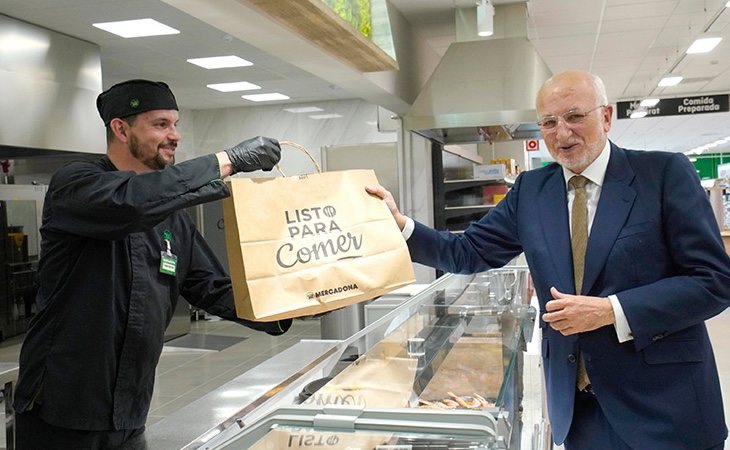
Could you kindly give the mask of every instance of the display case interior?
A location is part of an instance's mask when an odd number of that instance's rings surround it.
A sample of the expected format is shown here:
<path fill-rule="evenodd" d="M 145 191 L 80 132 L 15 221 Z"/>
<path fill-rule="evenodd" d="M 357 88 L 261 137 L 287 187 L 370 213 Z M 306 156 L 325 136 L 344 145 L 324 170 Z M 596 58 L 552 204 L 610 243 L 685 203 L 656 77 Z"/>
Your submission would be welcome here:
<path fill-rule="evenodd" d="M 303 341 L 293 347 L 291 355 L 282 355 L 293 367 L 289 375 L 280 371 L 270 374 L 280 381 L 261 387 L 259 393 L 242 402 L 238 412 L 196 438 L 186 448 L 214 448 L 237 449 L 260 448 L 329 448 L 326 441 L 367 442 L 367 446 L 353 448 L 375 448 L 379 445 L 409 445 L 413 448 L 430 448 L 424 445 L 444 440 L 473 446 L 444 448 L 514 448 L 514 430 L 519 427 L 520 385 L 519 363 L 522 347 L 530 335 L 535 316 L 534 308 L 529 306 L 528 273 L 525 267 L 511 267 L 468 276 L 449 274 L 439 279 L 422 292 L 348 339 L 340 341 Z M 160 431 L 166 424 L 158 423 L 148 431 L 148 442 Z M 259 369 L 259 376 L 273 369 L 265 363 Z M 172 426 L 175 414 L 165 420 Z M 276 447 L 280 442 L 286 442 L 286 447 Z M 246 373 L 238 381 L 245 383 Z"/>

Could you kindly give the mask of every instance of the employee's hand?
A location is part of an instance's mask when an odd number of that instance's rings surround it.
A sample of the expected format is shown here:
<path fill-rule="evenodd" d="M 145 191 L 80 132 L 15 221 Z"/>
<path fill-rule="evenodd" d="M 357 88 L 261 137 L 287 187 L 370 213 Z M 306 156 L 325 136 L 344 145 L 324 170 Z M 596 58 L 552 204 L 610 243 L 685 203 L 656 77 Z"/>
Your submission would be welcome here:
<path fill-rule="evenodd" d="M 565 336 L 597 329 L 615 323 L 615 318 L 610 300 L 607 298 L 575 295 L 562 293 L 552 286 L 551 293 L 555 299 L 546 303 L 547 313 L 542 315 L 542 319 L 554 329 Z"/>
<path fill-rule="evenodd" d="M 400 213 L 393 196 L 388 190 L 381 186 L 365 186 L 365 190 L 370 194 L 380 198 L 385 202 L 401 230 L 403 230 L 406 224 L 406 217 Z"/>
<path fill-rule="evenodd" d="M 275 139 L 267 137 L 257 136 L 257 137 L 246 140 L 231 148 L 225 151 L 231 162 L 233 173 L 242 172 L 249 172 L 259 170 L 270 171 L 279 161 L 281 157 L 281 148 L 278 141 Z"/>

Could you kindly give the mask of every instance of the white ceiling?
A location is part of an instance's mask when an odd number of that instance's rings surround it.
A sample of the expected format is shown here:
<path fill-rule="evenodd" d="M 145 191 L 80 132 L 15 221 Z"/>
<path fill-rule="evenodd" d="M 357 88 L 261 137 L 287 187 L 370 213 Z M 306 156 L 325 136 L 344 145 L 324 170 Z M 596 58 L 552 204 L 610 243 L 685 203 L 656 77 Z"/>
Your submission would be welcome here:
<path fill-rule="evenodd" d="M 222 93 L 206 88 L 204 84 L 244 80 L 263 86 L 261 92 L 281 92 L 291 97 L 291 104 L 358 97 L 344 84 L 336 85 L 228 34 L 159 0 L 2 0 L 0 13 L 98 44 L 101 50 L 104 87 L 131 77 L 164 80 L 171 85 L 182 108 L 198 109 L 251 106 L 256 105 L 240 98 L 240 93 Z M 553 72 L 571 69 L 590 70 L 604 79 L 611 102 L 654 96 L 665 97 L 730 93 L 730 10 L 725 11 L 726 0 L 529 0 L 528 7 L 527 34 Z M 730 113 L 701 114 L 701 115 L 614 121 L 611 138 L 626 147 L 681 151 L 730 135 Z M 436 53 L 442 55 L 455 37 L 454 8 L 474 5 L 476 0 L 388 0 Z M 92 27 L 91 23 L 151 17 L 182 31 L 180 35 L 124 39 Z M 235 69 L 206 70 L 185 62 L 189 58 L 234 54 L 254 62 L 254 66 Z M 712 53 L 701 55 L 683 55 L 694 37 L 705 31 L 721 35 L 725 38 Z M 656 88 L 656 82 L 671 70 L 684 76 L 686 81 L 673 88 Z M 496 6 L 507 3 L 524 3 L 524 0 L 494 0 Z M 243 17 L 241 27 L 247 26 Z"/>

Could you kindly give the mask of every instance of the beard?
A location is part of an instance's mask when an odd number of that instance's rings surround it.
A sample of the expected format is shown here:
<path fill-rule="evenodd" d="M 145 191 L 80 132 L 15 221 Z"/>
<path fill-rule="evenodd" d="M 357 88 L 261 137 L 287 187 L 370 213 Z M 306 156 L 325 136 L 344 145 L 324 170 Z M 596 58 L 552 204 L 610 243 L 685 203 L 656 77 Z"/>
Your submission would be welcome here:
<path fill-rule="evenodd" d="M 174 156 L 167 160 L 160 154 L 160 146 L 156 149 L 156 153 L 153 155 L 145 157 L 140 147 L 139 141 L 133 133 L 130 137 L 129 146 L 130 152 L 134 158 L 140 161 L 147 167 L 153 170 L 160 170 L 175 164 Z M 166 145 L 176 147 L 175 143 L 169 143 Z"/>
<path fill-rule="evenodd" d="M 600 154 L 603 148 L 603 144 L 598 142 L 594 142 L 584 146 L 584 150 L 581 152 L 573 151 L 569 154 L 562 153 L 560 150 L 550 152 L 553 157 L 560 165 L 565 167 L 575 173 L 580 173 L 592 163 Z"/>

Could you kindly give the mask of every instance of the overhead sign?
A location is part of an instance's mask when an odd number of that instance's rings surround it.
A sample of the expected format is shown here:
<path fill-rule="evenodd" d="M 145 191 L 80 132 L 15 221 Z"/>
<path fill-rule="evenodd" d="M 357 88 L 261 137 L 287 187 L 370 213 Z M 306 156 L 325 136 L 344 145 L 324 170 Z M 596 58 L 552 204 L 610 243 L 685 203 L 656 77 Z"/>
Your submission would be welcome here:
<path fill-rule="evenodd" d="M 718 178 L 726 178 L 730 179 L 730 163 L 725 163 L 727 164 L 721 164 L 717 166 L 718 174 Z"/>
<path fill-rule="evenodd" d="M 539 151 L 539 140 L 535 139 L 529 139 L 525 141 L 525 150 L 528 151 Z"/>
<path fill-rule="evenodd" d="M 623 119 L 630 118 L 630 115 L 637 110 L 643 110 L 647 111 L 646 117 L 673 116 L 678 115 L 689 115 L 729 111 L 729 100 L 730 95 L 725 94 L 713 95 L 685 97 L 662 99 L 654 106 L 645 108 L 640 106 L 640 100 L 621 102 L 617 102 L 617 119 Z"/>

